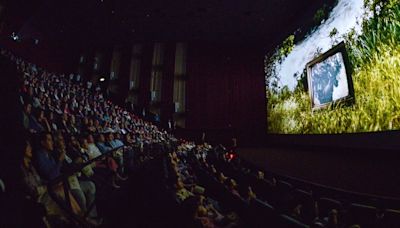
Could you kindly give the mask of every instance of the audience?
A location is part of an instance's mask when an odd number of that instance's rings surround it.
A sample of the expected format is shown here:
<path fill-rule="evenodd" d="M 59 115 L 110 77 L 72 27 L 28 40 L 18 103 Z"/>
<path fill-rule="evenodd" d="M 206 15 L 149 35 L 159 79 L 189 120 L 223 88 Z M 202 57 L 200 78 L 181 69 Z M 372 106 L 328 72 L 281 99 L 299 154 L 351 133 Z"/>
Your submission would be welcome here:
<path fill-rule="evenodd" d="M 32 152 L 32 148 L 29 141 L 26 141 L 25 144 L 26 144 L 24 154 L 22 167 L 22 171 L 25 185 L 27 190 L 27 196 L 31 198 L 33 201 L 38 202 L 45 207 L 46 212 L 49 219 L 53 219 L 55 223 L 59 223 L 68 219 L 55 201 L 49 196 L 47 189 L 47 184 L 46 186 L 37 172 L 32 162 L 33 155 Z M 75 199 L 68 190 L 70 203 L 72 207 L 72 211 L 77 214 L 81 214 L 81 209 Z M 65 193 L 61 186 L 57 184 L 53 190 L 58 198 L 62 201 L 66 200 L 64 193 Z"/>
<path fill-rule="evenodd" d="M 189 202 L 193 202 L 193 220 L 203 227 L 239 227 L 247 215 L 237 205 L 233 206 L 222 199 L 211 197 L 209 182 L 200 177 L 205 174 L 229 194 L 243 203 L 246 207 L 252 205 L 254 201 L 273 204 L 275 208 L 290 208 L 281 212 L 299 221 L 311 224 L 315 227 L 343 227 L 345 223 L 340 219 L 338 210 L 331 210 L 328 217 L 320 219 L 317 211 L 314 221 L 304 221 L 302 204 L 297 201 L 285 206 L 278 191 L 276 178 L 267 179 L 262 171 L 252 173 L 251 169 L 242 164 L 231 150 L 228 154 L 222 144 L 214 148 L 203 140 L 200 145 L 184 140 L 178 141 L 174 136 L 105 99 L 100 90 L 93 90 L 91 85 L 85 86 L 78 75 L 70 74 L 69 77 L 48 72 L 22 60 L 2 50 L 2 54 L 9 57 L 13 61 L 24 76 L 20 91 L 20 101 L 23 108 L 21 122 L 27 133 L 32 135 L 32 140 L 24 141 L 25 148 L 21 167 L 27 197 L 33 201 L 38 202 L 46 211 L 45 220 L 54 227 L 71 224 L 64 208 L 69 206 L 73 214 L 86 219 L 91 225 L 100 225 L 102 221 L 97 212 L 96 201 L 97 189 L 104 184 L 95 178 L 98 177 L 114 188 L 120 188 L 119 182 L 127 179 L 127 170 L 134 168 L 137 164 L 154 158 L 150 151 L 168 155 L 169 178 L 176 202 L 181 206 Z M 62 178 L 66 178 L 67 186 L 62 183 Z M 233 150 L 236 146 L 236 139 L 234 139 Z M 4 186 L 0 179 L 0 186 Z M 55 195 L 55 200 L 50 196 Z M 199 170 L 205 173 L 199 174 Z"/>
<path fill-rule="evenodd" d="M 184 184 L 180 178 L 178 178 L 176 185 L 175 183 L 176 193 L 176 198 L 178 202 L 182 202 L 191 197 L 195 195 L 190 191 L 186 189 Z"/>
<path fill-rule="evenodd" d="M 230 179 L 229 182 L 228 187 L 232 195 L 233 195 L 239 198 L 242 198 L 238 190 L 236 181 L 234 179 Z"/>
<path fill-rule="evenodd" d="M 164 139 L 166 143 L 175 140 L 173 136 L 159 130 L 156 126 L 144 121 L 110 102 L 105 100 L 100 90 L 90 91 L 74 80 L 74 76 L 68 77 L 47 72 L 32 64 L 28 64 L 9 53 L 2 51 L 2 55 L 8 55 L 11 60 L 17 63 L 17 67 L 24 75 L 20 96 L 21 103 L 24 108 L 22 115 L 22 124 L 29 133 L 34 134 L 35 144 L 32 154 L 29 145 L 25 157 L 23 168 L 28 189 L 35 190 L 30 192 L 36 198 L 43 194 L 47 185 L 73 170 L 82 167 L 80 171 L 68 175 L 68 185 L 72 209 L 79 215 L 88 214 L 88 221 L 93 224 L 97 224 L 102 220 L 97 218 L 97 212 L 95 204 L 96 192 L 96 185 L 91 179 L 99 174 L 104 179 L 110 174 L 110 185 L 115 188 L 120 188 L 117 182 L 128 179 L 122 175 L 127 164 L 133 167 L 134 155 L 134 147 L 143 148 Z M 52 202 L 42 196 L 43 200 L 41 202 L 46 208 L 50 208 Z M 102 156 L 112 150 L 118 148 L 111 156 Z M 102 159 L 83 166 L 89 161 L 98 157 Z M 56 193 L 61 195 L 62 190 L 58 189 Z M 126 140 L 122 140 L 121 132 Z M 135 134 L 134 139 L 129 136 Z M 35 184 L 35 188 L 31 187 Z"/>
<path fill-rule="evenodd" d="M 61 166 L 65 158 L 65 153 L 61 153 L 55 160 L 51 154 L 53 151 L 53 141 L 52 137 L 50 133 L 44 132 L 39 136 L 39 140 L 40 144 L 38 149 L 36 152 L 36 166 L 38 169 L 38 171 L 42 178 L 47 181 L 51 181 L 60 175 Z"/>

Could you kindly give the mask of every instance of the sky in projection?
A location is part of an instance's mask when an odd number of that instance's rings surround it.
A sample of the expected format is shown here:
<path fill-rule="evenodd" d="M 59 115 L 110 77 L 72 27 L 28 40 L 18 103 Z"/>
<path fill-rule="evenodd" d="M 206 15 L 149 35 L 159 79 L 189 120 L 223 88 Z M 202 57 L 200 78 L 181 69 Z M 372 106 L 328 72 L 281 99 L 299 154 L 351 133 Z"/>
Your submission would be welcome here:
<path fill-rule="evenodd" d="M 342 54 L 339 52 L 334 55 L 329 57 L 325 60 L 312 66 L 311 74 L 314 97 L 313 103 L 318 105 L 326 103 L 340 99 L 348 96 L 349 92 L 345 66 Z"/>
<path fill-rule="evenodd" d="M 342 36 L 348 33 L 353 27 L 358 35 L 361 31 L 361 22 L 365 12 L 364 1 L 362 0 L 339 0 L 337 5 L 332 10 L 327 20 L 322 23 L 319 27 L 302 41 L 296 44 L 291 53 L 283 60 L 281 64 L 275 63 L 276 75 L 280 78 L 279 85 L 282 89 L 286 85 L 290 91 L 294 90 L 298 82 L 297 81 L 296 75 L 301 75 L 307 63 L 314 59 L 317 52 L 323 53 L 329 50 L 333 44 L 333 40 L 329 35 L 335 27 L 337 31 L 335 38 L 338 43 L 343 40 Z"/>

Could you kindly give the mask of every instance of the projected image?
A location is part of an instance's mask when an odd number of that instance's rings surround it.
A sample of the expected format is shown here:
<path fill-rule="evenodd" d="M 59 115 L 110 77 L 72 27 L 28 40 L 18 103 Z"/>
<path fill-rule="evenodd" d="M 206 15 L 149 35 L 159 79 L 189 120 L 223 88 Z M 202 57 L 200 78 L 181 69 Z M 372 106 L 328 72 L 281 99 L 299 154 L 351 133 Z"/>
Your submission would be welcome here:
<path fill-rule="evenodd" d="M 322 56 L 322 57 L 315 60 L 308 64 L 307 68 L 307 72 L 309 85 L 309 91 L 311 99 L 311 104 L 313 109 L 318 109 L 326 106 L 331 103 L 337 102 L 348 98 L 352 98 L 352 94 L 350 97 L 350 89 L 353 90 L 352 86 L 351 81 L 350 75 L 346 71 L 346 64 L 342 52 L 338 52 L 330 56 L 328 51 L 325 55 L 326 57 Z M 343 42 L 340 45 L 330 51 L 331 52 L 338 48 L 344 47 Z"/>
<path fill-rule="evenodd" d="M 325 134 L 367 132 L 393 130 L 400 130 L 400 32 L 400 5 L 398 0 L 336 0 L 331 7 L 324 7 L 316 13 L 312 20 L 317 20 L 316 25 L 299 35 L 297 30 L 280 44 L 274 52 L 266 56 L 265 61 L 266 95 L 267 105 L 267 133 L 282 134 Z"/>
<path fill-rule="evenodd" d="M 335 55 L 330 57 L 323 62 L 319 63 L 312 67 L 311 72 L 310 79 L 311 77 L 313 104 L 319 105 L 326 104 L 344 97 L 348 96 L 348 87 L 347 83 L 346 74 L 342 57 L 340 53 L 338 53 Z M 334 95 L 334 89 L 339 91 Z M 339 81 L 341 82 L 339 86 Z"/>

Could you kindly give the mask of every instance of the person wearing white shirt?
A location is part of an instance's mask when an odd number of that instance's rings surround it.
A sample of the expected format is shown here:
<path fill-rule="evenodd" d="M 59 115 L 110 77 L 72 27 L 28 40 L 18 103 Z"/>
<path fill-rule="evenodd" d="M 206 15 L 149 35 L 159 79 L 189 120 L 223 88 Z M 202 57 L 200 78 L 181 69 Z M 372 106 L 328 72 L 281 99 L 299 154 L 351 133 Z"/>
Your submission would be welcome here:
<path fill-rule="evenodd" d="M 88 137 L 88 154 L 90 159 L 92 159 L 97 158 L 97 157 L 102 155 L 102 154 L 98 148 L 95 144 L 93 138 L 92 134 L 91 136 L 90 134 Z"/>

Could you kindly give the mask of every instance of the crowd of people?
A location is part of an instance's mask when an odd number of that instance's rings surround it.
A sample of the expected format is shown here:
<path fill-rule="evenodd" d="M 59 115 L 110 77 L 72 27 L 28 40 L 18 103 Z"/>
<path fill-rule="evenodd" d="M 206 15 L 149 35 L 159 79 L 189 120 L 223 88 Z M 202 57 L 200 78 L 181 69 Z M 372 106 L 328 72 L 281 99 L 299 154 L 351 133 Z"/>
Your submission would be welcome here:
<path fill-rule="evenodd" d="M 348 228 L 373 227 L 396 227 L 400 222 L 399 212 L 395 210 L 387 210 L 364 205 L 354 204 L 350 196 L 343 202 L 324 197 L 333 194 L 297 188 L 273 175 L 266 176 L 264 172 L 248 163 L 242 161 L 235 153 L 224 148 L 212 147 L 208 143 L 197 145 L 187 142 L 180 145 L 176 151 L 169 153 L 168 164 L 168 182 L 173 190 L 176 201 L 186 210 L 190 212 L 187 216 L 191 218 L 198 227 L 262 227 L 266 226 L 281 227 L 320 227 L 339 228 L 344 227 Z M 395 214 L 392 218 L 390 214 Z"/>
<path fill-rule="evenodd" d="M 36 203 L 38 223 L 50 227 L 67 227 L 76 224 L 71 217 L 75 216 L 94 226 L 102 225 L 103 220 L 97 211 L 96 198 L 99 188 L 106 186 L 113 189 L 119 189 L 121 184 L 128 179 L 128 173 L 148 160 L 154 159 L 155 153 L 162 154 L 166 167 L 166 185 L 178 206 L 184 210 L 183 216 L 187 218 L 191 227 L 257 227 L 254 221 L 259 221 L 259 207 L 272 208 L 275 214 L 288 216 L 299 227 L 310 225 L 314 227 L 361 227 L 345 217 L 339 208 L 332 207 L 327 211 L 322 212 L 318 204 L 318 199 L 312 197 L 312 191 L 299 196 L 292 186 L 272 176 L 267 178 L 264 172 L 245 165 L 236 154 L 228 150 L 221 145 L 213 146 L 205 142 L 198 144 L 188 141 L 178 140 L 170 133 L 143 119 L 106 99 L 100 89 L 82 81 L 79 75 L 67 75 L 51 73 L 33 64 L 29 63 L 2 49 L 1 54 L 13 62 L 21 75 L 20 104 L 23 108 L 20 118 L 21 125 L 24 129 L 22 161 L 21 168 L 26 198 L 31 202 Z M 276 216 L 274 220 L 262 219 L 272 225 L 280 224 Z M 383 221 L 377 212 L 376 227 Z M 0 190 L 4 191 L 4 184 L 0 179 Z"/>
<path fill-rule="evenodd" d="M 116 189 L 120 188 L 119 182 L 127 180 L 129 170 L 133 169 L 140 163 L 153 158 L 149 151 L 158 145 L 158 150 L 177 141 L 172 135 L 158 129 L 158 127 L 146 121 L 105 99 L 101 91 L 83 83 L 78 75 L 72 74 L 68 76 L 50 73 L 3 50 L 1 54 L 7 57 L 16 64 L 18 70 L 21 75 L 20 102 L 23 107 L 20 120 L 26 134 L 23 139 L 24 147 L 22 170 L 26 191 L 26 196 L 43 206 L 46 210 L 44 221 L 47 225 L 54 224 L 68 224 L 68 217 L 56 202 L 58 198 L 64 205 L 69 205 L 73 213 L 82 217 L 86 217 L 86 221 L 94 225 L 102 224 L 102 219 L 98 215 L 95 203 L 96 195 L 96 189 L 99 184 L 106 183 Z M 56 179 L 63 175 L 67 177 L 68 192 L 63 188 L 62 179 Z M 56 201 L 51 197 L 51 193 L 55 193 Z"/>
<path fill-rule="evenodd" d="M 196 155 L 198 158 L 205 159 L 208 151 L 213 148 L 205 142 L 203 145 L 196 145 L 192 142 L 182 142 L 178 147 L 176 151 L 171 152 L 168 156 L 168 163 L 170 171 L 168 179 L 168 182 L 173 190 L 176 202 L 186 207 L 189 213 L 188 216 L 200 227 L 239 227 L 242 225 L 235 211 L 221 210 L 220 202 L 205 194 L 205 188 L 201 184 L 191 166 L 186 162 L 185 157 L 187 157 L 190 152 L 196 151 Z"/>

